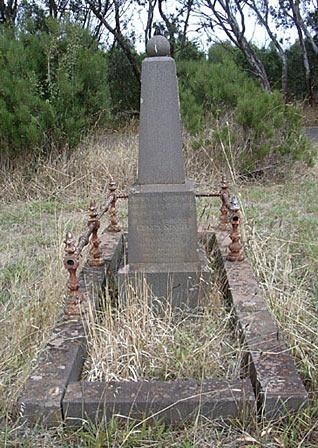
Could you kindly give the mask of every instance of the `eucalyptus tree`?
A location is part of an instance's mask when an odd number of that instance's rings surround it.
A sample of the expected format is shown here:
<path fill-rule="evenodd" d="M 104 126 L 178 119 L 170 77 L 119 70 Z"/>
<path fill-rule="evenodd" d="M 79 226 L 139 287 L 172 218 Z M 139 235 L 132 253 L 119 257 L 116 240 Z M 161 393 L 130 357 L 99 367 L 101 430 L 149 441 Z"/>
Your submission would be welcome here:
<path fill-rule="evenodd" d="M 9 26 L 14 26 L 15 24 L 18 12 L 21 2 L 18 0 L 0 0 L 0 24 L 5 24 Z"/>
<path fill-rule="evenodd" d="M 301 11 L 307 11 L 308 13 L 309 0 L 279 0 L 279 6 L 275 18 L 277 23 L 287 29 L 293 27 L 297 28 L 298 40 L 300 46 L 305 74 L 305 80 L 308 100 L 311 105 L 315 103 L 313 88 L 312 72 L 309 60 L 306 44 L 306 40 L 311 43 L 313 49 L 316 55 L 318 55 L 315 49 L 317 46 L 309 32 L 309 30 L 304 21 Z"/>
<path fill-rule="evenodd" d="M 240 49 L 246 58 L 252 70 L 260 81 L 260 82 L 265 91 L 272 91 L 265 68 L 261 60 L 258 56 L 253 46 L 246 37 L 246 1 L 236 0 L 197 0 L 197 5 L 196 14 L 200 17 L 202 25 L 205 29 L 214 31 L 217 28 L 221 29 L 235 46 Z"/>
<path fill-rule="evenodd" d="M 87 4 L 101 26 L 104 26 L 107 31 L 113 36 L 114 40 L 119 46 L 125 54 L 131 65 L 134 75 L 138 82 L 140 82 L 140 68 L 137 62 L 133 47 L 129 39 L 125 33 L 129 19 L 126 14 L 130 9 L 132 11 L 133 0 L 85 0 Z"/>
<path fill-rule="evenodd" d="M 176 7 L 174 11 L 169 10 L 169 8 L 167 4 L 167 0 L 158 0 L 158 11 L 162 20 L 167 30 L 170 44 L 171 54 L 173 57 L 176 50 L 177 43 L 180 50 L 181 50 L 186 46 L 187 42 L 187 33 L 189 25 L 190 18 L 194 8 L 194 0 L 180 0 L 176 2 Z"/>
<path fill-rule="evenodd" d="M 310 28 L 307 24 L 306 18 L 304 18 L 304 14 L 308 15 L 311 6 L 313 6 L 316 13 L 318 13 L 318 1 L 304 0 L 303 1 L 297 0 L 290 0 L 290 6 L 292 10 L 293 15 L 293 19 L 296 25 L 300 27 L 306 38 L 310 44 L 317 58 L 318 58 L 318 46 L 315 42 L 313 34 L 310 30 Z"/>
<path fill-rule="evenodd" d="M 255 15 L 259 24 L 264 27 L 266 31 L 268 36 L 273 44 L 281 61 L 282 65 L 282 69 L 281 80 L 282 91 L 286 100 L 288 99 L 288 59 L 287 55 L 286 48 L 284 48 L 283 41 L 282 37 L 278 37 L 277 32 L 278 31 L 273 22 L 273 14 L 272 16 L 274 10 L 267 0 L 246 0 L 246 3 Z"/>

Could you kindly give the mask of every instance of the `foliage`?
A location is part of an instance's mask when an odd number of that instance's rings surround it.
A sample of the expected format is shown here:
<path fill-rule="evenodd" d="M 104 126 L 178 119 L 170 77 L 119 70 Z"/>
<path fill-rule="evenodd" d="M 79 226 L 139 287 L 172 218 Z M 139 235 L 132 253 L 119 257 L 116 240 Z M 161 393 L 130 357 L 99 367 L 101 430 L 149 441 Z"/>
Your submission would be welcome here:
<path fill-rule="evenodd" d="M 290 105 L 286 105 L 280 92 L 274 90 L 272 94 L 262 90 L 258 82 L 254 80 L 235 63 L 233 55 L 222 53 L 218 47 L 209 53 L 209 57 L 216 62 L 207 61 L 179 63 L 181 108 L 183 119 L 188 130 L 194 134 L 202 132 L 207 119 L 211 122 L 211 115 L 215 125 L 214 138 L 220 140 L 227 148 L 235 140 L 241 139 L 241 149 L 238 154 L 244 169 L 250 170 L 267 156 L 274 154 L 285 154 L 297 159 L 309 156 L 306 140 L 301 136 L 302 117 L 297 108 Z M 234 116 L 230 128 L 228 123 L 222 125 L 222 118 L 230 113 Z"/>
<path fill-rule="evenodd" d="M 31 27 L 18 33 L 2 28 L 0 34 L 0 141 L 2 151 L 11 154 L 21 153 L 25 150 L 32 151 L 39 149 L 49 151 L 52 146 L 66 145 L 72 147 L 78 142 L 82 134 L 98 122 L 106 123 L 110 116 L 110 103 L 107 82 L 107 63 L 106 58 L 86 31 L 73 24 L 58 22 L 52 19 L 46 19 L 47 31 L 39 31 Z"/>
<path fill-rule="evenodd" d="M 111 102 L 113 114 L 116 115 L 120 114 L 122 117 L 124 114 L 126 119 L 128 114 L 138 113 L 140 105 L 139 96 L 140 98 L 140 86 L 134 74 L 131 66 L 124 52 L 119 47 L 114 47 L 108 54 L 109 67 L 108 74 L 108 80 L 111 98 Z M 142 57 L 136 54 L 136 57 L 140 66 Z"/>
<path fill-rule="evenodd" d="M 302 65 L 302 53 L 299 42 L 297 40 L 287 51 L 288 56 L 289 74 L 288 80 L 290 93 L 292 98 L 300 99 L 304 99 L 306 94 L 305 86 L 304 73 L 304 69 Z M 306 45 L 307 49 L 310 66 L 312 74 L 313 82 L 313 89 L 317 96 L 318 94 L 318 69 L 317 58 L 314 53 L 312 49 L 309 45 Z"/>

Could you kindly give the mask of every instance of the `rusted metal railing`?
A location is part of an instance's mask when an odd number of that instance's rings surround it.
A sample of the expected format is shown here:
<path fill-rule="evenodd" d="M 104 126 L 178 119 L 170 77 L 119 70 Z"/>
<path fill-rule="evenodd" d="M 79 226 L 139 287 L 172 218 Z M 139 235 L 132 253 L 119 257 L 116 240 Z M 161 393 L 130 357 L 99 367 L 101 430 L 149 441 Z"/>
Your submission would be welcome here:
<path fill-rule="evenodd" d="M 229 219 L 229 188 L 227 180 L 225 175 L 223 175 L 222 178 L 221 185 L 220 196 L 222 203 L 222 205 L 220 209 L 220 222 L 219 226 L 220 230 L 225 231 L 228 229 Z"/>
<path fill-rule="evenodd" d="M 222 175 L 220 190 L 219 192 L 203 192 L 205 193 L 199 192 L 195 193 L 195 196 L 199 198 L 206 197 L 218 197 L 221 199 L 222 203 L 220 210 L 220 218 L 219 229 L 224 231 L 228 230 L 229 218 L 229 189 L 227 181 L 225 175 Z"/>
<path fill-rule="evenodd" d="M 120 227 L 117 213 L 116 204 L 119 197 L 116 195 L 117 185 L 115 181 L 111 180 L 109 184 L 109 187 L 110 195 L 112 198 L 110 206 L 109 215 L 110 213 L 110 222 L 108 226 L 107 227 L 107 231 L 112 232 L 119 232 L 121 231 L 121 227 Z"/>
<path fill-rule="evenodd" d="M 68 272 L 69 278 L 67 283 L 68 291 L 66 299 L 65 314 L 71 315 L 79 313 L 79 304 L 83 301 L 83 296 L 80 291 L 80 283 L 77 274 L 77 270 L 79 266 L 79 260 L 85 246 L 90 244 L 88 264 L 93 267 L 102 266 L 104 261 L 100 245 L 100 240 L 98 236 L 98 231 L 100 227 L 101 219 L 105 213 L 109 211 L 110 215 L 110 222 L 107 228 L 107 232 L 119 232 L 121 229 L 118 220 L 116 206 L 116 202 L 119 195 L 116 194 L 117 186 L 112 179 L 109 184 L 109 192 L 104 206 L 99 213 L 97 212 L 96 201 L 91 201 L 89 209 L 89 214 L 87 228 L 79 237 L 77 244 L 71 232 L 68 232 L 64 241 L 65 246 L 64 265 Z"/>
<path fill-rule="evenodd" d="M 76 245 L 75 240 L 71 232 L 67 232 L 66 237 L 64 241 L 65 247 L 64 266 L 68 271 L 69 275 L 69 279 L 67 283 L 68 291 L 64 310 L 66 315 L 77 314 L 78 306 L 81 301 L 83 297 L 80 291 L 80 284 L 77 275 L 77 270 L 79 266 L 79 261 L 78 257 L 76 253 Z"/>
<path fill-rule="evenodd" d="M 88 226 L 93 228 L 90 239 L 89 260 L 89 265 L 95 267 L 103 265 L 104 261 L 102 257 L 102 254 L 100 246 L 100 240 L 98 236 L 98 231 L 100 227 L 100 218 L 99 218 L 95 201 L 91 201 L 90 207 L 89 209 L 90 213 L 89 215 Z"/>
<path fill-rule="evenodd" d="M 109 212 L 109 223 L 105 230 L 116 233 L 121 231 L 117 210 L 117 203 L 118 199 L 128 199 L 128 193 L 117 193 L 117 185 L 115 181 L 111 179 L 108 186 L 108 193 L 105 205 L 98 214 L 95 200 L 90 202 L 89 213 L 87 228 L 79 237 L 77 244 L 72 234 L 68 232 L 64 241 L 65 245 L 64 265 L 69 274 L 68 287 L 68 300 L 66 310 L 66 314 L 75 314 L 79 304 L 83 299 L 80 289 L 80 284 L 77 275 L 77 270 L 79 266 L 79 259 L 83 250 L 86 245 L 90 244 L 88 264 L 93 267 L 103 266 L 104 262 L 101 247 L 101 243 L 98 234 L 100 227 L 101 219 L 106 212 Z M 238 201 L 234 196 L 229 202 L 229 187 L 225 176 L 223 174 L 219 192 L 199 192 L 194 195 L 199 198 L 206 197 L 220 197 L 222 204 L 220 210 L 220 218 L 219 228 L 223 231 L 227 231 L 231 225 L 229 252 L 227 259 L 231 261 L 240 261 L 244 259 L 240 237 L 239 229 L 240 219 L 240 209 Z"/>

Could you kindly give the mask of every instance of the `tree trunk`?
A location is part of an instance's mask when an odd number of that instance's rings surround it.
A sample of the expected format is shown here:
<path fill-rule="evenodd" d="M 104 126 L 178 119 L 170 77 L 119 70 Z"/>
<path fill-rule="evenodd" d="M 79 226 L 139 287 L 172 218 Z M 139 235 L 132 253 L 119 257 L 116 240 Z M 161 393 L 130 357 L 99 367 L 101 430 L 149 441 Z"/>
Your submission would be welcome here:
<path fill-rule="evenodd" d="M 282 74 L 281 78 L 282 90 L 284 96 L 285 102 L 287 102 L 289 98 L 288 87 L 288 61 L 285 52 L 282 52 L 280 55 L 282 62 Z"/>
<path fill-rule="evenodd" d="M 164 21 L 168 31 L 169 32 L 170 50 L 171 57 L 174 57 L 175 47 L 175 28 L 172 22 L 171 23 L 167 16 L 164 12 L 162 8 L 162 0 L 158 0 L 158 7 L 159 13 L 161 17 Z"/>
<path fill-rule="evenodd" d="M 318 56 L 318 47 L 313 38 L 301 15 L 300 9 L 299 0 L 296 0 L 295 3 L 294 9 L 297 20 L 304 34 L 310 43 L 315 54 L 317 58 Z"/>
<path fill-rule="evenodd" d="M 267 33 L 275 47 L 280 59 L 281 59 L 282 65 L 281 85 L 283 94 L 286 102 L 288 100 L 288 62 L 286 54 L 284 49 L 281 43 L 277 38 L 276 34 L 272 30 L 270 23 L 271 12 L 271 8 L 267 0 L 264 0 L 260 2 L 256 2 L 255 0 L 248 0 L 247 3 L 249 7 L 253 10 L 257 17 L 259 21 L 264 27 L 266 29 Z"/>
<path fill-rule="evenodd" d="M 297 11 L 297 4 L 295 8 L 294 0 L 290 0 L 290 3 L 293 15 L 294 22 L 297 29 L 299 40 L 300 46 L 302 51 L 304 70 L 305 68 L 305 76 L 307 95 L 309 103 L 312 107 L 315 103 L 312 85 L 312 77 L 310 65 L 307 51 L 305 43 L 302 29 L 299 21 L 299 17 Z"/>
<path fill-rule="evenodd" d="M 245 18 L 240 0 L 235 0 L 234 3 L 236 8 L 233 9 L 233 5 L 230 0 L 218 0 L 218 2 L 210 0 L 205 0 L 207 8 L 210 8 L 214 16 L 213 20 L 226 34 L 234 45 L 240 49 L 245 56 L 248 62 L 261 84 L 264 90 L 271 92 L 271 88 L 264 65 L 255 52 L 245 36 Z M 240 16 L 240 26 L 238 22 L 237 16 Z M 213 23 L 210 19 L 209 24 L 213 26 Z M 223 12 L 219 9 L 222 8 Z"/>
<path fill-rule="evenodd" d="M 254 70 L 256 75 L 259 79 L 264 90 L 270 92 L 271 92 L 271 87 L 267 75 L 265 68 L 263 64 L 257 56 L 251 47 L 246 40 L 246 39 L 241 37 L 238 41 L 239 48 L 240 48 L 246 57 L 250 65 Z"/>
<path fill-rule="evenodd" d="M 135 77 L 139 84 L 141 83 L 141 78 L 140 69 L 136 59 L 125 37 L 120 30 L 111 27 L 109 23 L 101 13 L 100 10 L 97 9 L 92 1 L 87 0 L 87 4 L 88 3 L 93 13 L 96 17 L 115 38 L 121 48 L 126 56 L 130 63 Z M 118 28 L 118 22 L 117 25 Z"/>

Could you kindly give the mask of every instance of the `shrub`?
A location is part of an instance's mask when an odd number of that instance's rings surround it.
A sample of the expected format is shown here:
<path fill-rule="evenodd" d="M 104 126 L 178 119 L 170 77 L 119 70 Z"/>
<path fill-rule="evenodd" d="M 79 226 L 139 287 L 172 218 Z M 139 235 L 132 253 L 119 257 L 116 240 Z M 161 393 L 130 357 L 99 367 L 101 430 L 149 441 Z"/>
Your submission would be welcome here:
<path fill-rule="evenodd" d="M 296 107 L 285 104 L 283 97 L 277 90 L 272 93 L 265 92 L 259 85 L 257 81 L 252 79 L 235 63 L 233 57 L 229 54 L 220 56 L 219 51 L 214 51 L 212 60 L 217 62 L 212 62 L 203 60 L 196 62 L 179 63 L 181 110 L 184 123 L 188 130 L 193 134 L 197 134 L 204 130 L 204 125 L 210 126 L 214 121 L 214 138 L 222 143 L 226 149 L 229 144 L 238 157 L 242 167 L 246 170 L 252 169 L 266 157 L 274 155 L 287 155 L 295 159 L 304 158 L 310 160 L 310 153 L 308 144 L 302 135 L 302 115 Z M 223 117 L 231 116 L 231 120 L 225 124 Z"/>
<path fill-rule="evenodd" d="M 108 80 L 111 98 L 112 113 L 119 116 L 119 118 L 127 118 L 128 115 L 138 114 L 140 106 L 140 85 L 135 76 L 129 61 L 126 56 L 120 48 L 115 47 L 108 54 L 109 67 L 108 74 Z M 141 56 L 136 55 L 137 62 L 141 65 Z"/>
<path fill-rule="evenodd" d="M 6 150 L 15 151 L 19 148 L 36 146 L 41 143 L 43 131 L 43 122 L 41 118 L 41 112 L 46 106 L 40 95 L 40 90 L 37 77 L 33 71 L 29 69 L 29 61 L 23 45 L 21 41 L 15 39 L 12 32 L 2 30 L 0 37 L 0 142 L 2 151 Z"/>
<path fill-rule="evenodd" d="M 86 31 L 75 25 L 46 19 L 47 31 L 30 30 L 30 28 L 15 34 L 12 30 L 0 29 L 0 140 L 1 150 L 12 155 L 25 151 L 44 150 L 48 151 L 52 146 L 60 147 L 66 145 L 74 148 L 83 134 L 98 122 L 105 123 L 110 117 L 110 102 L 107 78 L 107 61 L 105 55 Z"/>

